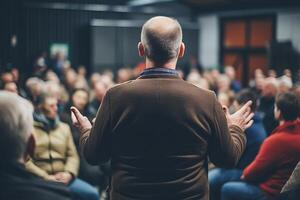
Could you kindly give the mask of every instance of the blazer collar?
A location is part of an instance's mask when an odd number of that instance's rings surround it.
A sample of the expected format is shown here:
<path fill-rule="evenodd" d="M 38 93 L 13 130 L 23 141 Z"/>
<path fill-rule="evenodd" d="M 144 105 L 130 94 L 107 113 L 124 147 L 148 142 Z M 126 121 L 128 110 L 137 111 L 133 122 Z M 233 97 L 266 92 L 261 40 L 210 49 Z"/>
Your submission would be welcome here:
<path fill-rule="evenodd" d="M 139 79 L 156 78 L 162 78 L 166 77 L 171 78 L 180 79 L 178 72 L 176 70 L 167 68 L 159 67 L 152 67 L 154 68 L 149 68 L 144 70 L 140 75 L 138 78 Z"/>

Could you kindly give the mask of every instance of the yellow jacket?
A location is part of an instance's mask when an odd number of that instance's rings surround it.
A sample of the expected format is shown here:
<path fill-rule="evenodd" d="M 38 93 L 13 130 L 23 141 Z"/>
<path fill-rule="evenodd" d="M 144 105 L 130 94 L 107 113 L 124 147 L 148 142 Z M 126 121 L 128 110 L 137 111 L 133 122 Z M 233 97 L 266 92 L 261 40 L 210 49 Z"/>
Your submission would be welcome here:
<path fill-rule="evenodd" d="M 79 167 L 79 158 L 74 143 L 69 125 L 61 122 L 57 121 L 55 125 L 50 128 L 47 124 L 42 121 L 35 121 L 33 135 L 36 142 L 36 146 L 33 157 L 26 163 L 26 168 L 33 173 L 37 175 L 46 179 L 49 175 L 53 175 L 59 172 L 70 172 L 73 176 L 77 176 Z"/>

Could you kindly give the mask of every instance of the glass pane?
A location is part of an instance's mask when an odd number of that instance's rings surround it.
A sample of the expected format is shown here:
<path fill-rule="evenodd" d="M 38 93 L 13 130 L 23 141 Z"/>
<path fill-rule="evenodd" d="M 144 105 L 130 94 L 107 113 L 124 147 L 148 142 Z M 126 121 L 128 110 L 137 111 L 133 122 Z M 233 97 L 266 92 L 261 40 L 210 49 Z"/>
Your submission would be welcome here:
<path fill-rule="evenodd" d="M 250 22 L 250 31 L 251 29 L 250 36 L 250 46 L 253 47 L 266 47 L 266 44 L 271 41 L 272 37 L 272 21 L 270 20 L 255 20 Z"/>
<path fill-rule="evenodd" d="M 246 23 L 243 21 L 232 21 L 228 22 L 225 22 L 224 31 L 224 39 L 223 43 L 224 47 L 245 47 L 246 45 Z"/>

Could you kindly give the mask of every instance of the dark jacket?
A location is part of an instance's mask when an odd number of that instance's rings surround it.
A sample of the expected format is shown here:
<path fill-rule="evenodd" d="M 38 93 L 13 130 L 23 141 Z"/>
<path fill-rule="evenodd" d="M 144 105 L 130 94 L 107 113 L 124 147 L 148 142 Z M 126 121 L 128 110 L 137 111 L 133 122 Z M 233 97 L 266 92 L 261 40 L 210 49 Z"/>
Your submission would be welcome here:
<path fill-rule="evenodd" d="M 258 110 L 262 113 L 263 120 L 263 124 L 268 135 L 270 135 L 275 128 L 279 125 L 277 120 L 275 119 L 274 115 L 274 111 L 275 97 L 261 97 L 259 102 L 259 106 Z"/>
<path fill-rule="evenodd" d="M 17 163 L 6 164 L 4 165 L 6 166 L 0 165 L 0 199 L 3 200 L 71 200 L 71 196 L 69 191 L 67 187 L 60 183 L 52 182 L 47 182 L 25 170 L 24 165 Z"/>
<path fill-rule="evenodd" d="M 84 155 L 88 162 L 95 164 L 111 159 L 112 173 L 110 188 L 110 195 L 112 200 L 139 200 L 150 199 L 179 200 L 190 199 L 205 200 L 209 199 L 208 194 L 207 167 L 208 157 L 216 165 L 222 167 L 231 167 L 235 166 L 246 145 L 246 137 L 241 129 L 235 126 L 228 127 L 224 113 L 213 92 L 201 89 L 180 79 L 174 70 L 162 68 L 146 69 L 138 79 L 121 84 L 108 90 L 102 102 L 93 127 L 91 131 L 87 131 L 81 138 L 81 144 Z"/>
<path fill-rule="evenodd" d="M 258 152 L 260 147 L 267 135 L 262 122 L 262 118 L 257 112 L 253 118 L 253 122 L 252 126 L 245 130 L 246 135 L 247 139 L 247 143 L 246 148 L 237 166 L 239 169 L 243 169 L 249 165 L 255 158 Z"/>

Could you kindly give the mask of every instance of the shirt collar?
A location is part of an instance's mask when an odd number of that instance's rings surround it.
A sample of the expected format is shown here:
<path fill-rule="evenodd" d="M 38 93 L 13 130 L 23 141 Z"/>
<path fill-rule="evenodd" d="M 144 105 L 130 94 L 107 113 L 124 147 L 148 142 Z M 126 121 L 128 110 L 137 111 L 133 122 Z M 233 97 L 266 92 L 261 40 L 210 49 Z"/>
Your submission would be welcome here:
<path fill-rule="evenodd" d="M 164 76 L 172 76 L 179 77 L 179 76 L 178 72 L 174 69 L 167 68 L 161 67 L 155 67 L 151 68 L 148 68 L 143 71 L 140 75 L 139 78 L 142 78 L 152 76 L 150 77 L 155 76 L 153 77 L 159 76 L 157 77 Z"/>

